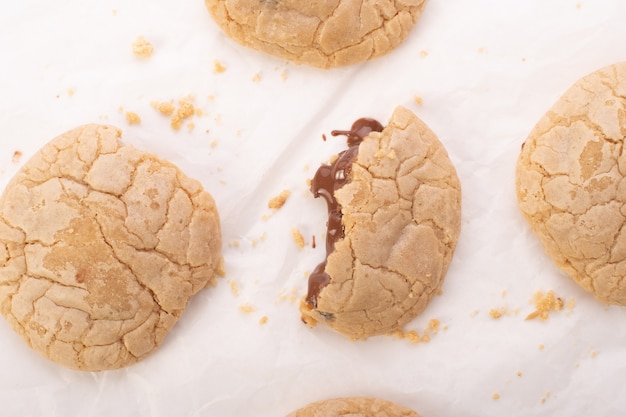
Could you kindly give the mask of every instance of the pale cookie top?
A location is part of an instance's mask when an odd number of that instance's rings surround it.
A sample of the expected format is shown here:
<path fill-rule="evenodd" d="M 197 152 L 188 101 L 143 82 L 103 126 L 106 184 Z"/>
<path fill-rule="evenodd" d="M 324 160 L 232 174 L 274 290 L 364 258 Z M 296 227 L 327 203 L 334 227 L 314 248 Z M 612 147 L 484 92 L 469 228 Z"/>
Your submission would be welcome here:
<path fill-rule="evenodd" d="M 342 66 L 358 63 L 384 55 L 399 45 L 408 35 L 424 8 L 427 0 L 403 0 L 399 1 L 377 0 L 326 0 L 313 2 L 306 0 L 205 0 L 206 6 L 217 23 L 228 36 L 244 45 L 298 63 L 323 68 Z"/>
<path fill-rule="evenodd" d="M 345 237 L 336 242 L 333 252 L 329 255 L 325 270 L 331 281 L 320 290 L 316 307 L 306 302 L 300 303 L 304 322 L 313 325 L 321 321 L 354 340 L 399 330 L 424 309 L 440 288 L 453 255 L 461 225 L 461 191 L 459 179 L 445 149 L 434 133 L 408 109 L 399 106 L 382 132 L 371 131 L 360 144 L 347 183 L 334 192 L 341 208 Z"/>
<path fill-rule="evenodd" d="M 213 280 L 220 260 L 221 242 L 219 218 L 213 199 L 197 181 L 189 179 L 176 166 L 120 143 L 121 131 L 111 126 L 86 125 L 59 136 L 43 147 L 13 178 L 0 198 L 0 311 L 29 345 L 47 358 L 71 368 L 93 371 L 118 368 L 138 361 L 158 347 L 184 310 L 191 296 Z"/>
<path fill-rule="evenodd" d="M 626 155 L 624 151 L 624 137 L 626 133 L 626 63 L 620 63 L 602 69 L 586 76 L 574 84 L 539 121 L 524 144 L 517 165 L 517 192 L 520 208 L 547 252 L 560 267 L 585 289 L 602 301 L 614 304 L 626 305 L 626 230 Z"/>
<path fill-rule="evenodd" d="M 286 417 L 343 417 L 341 416 L 360 417 L 420 417 L 416 412 L 392 402 L 376 398 L 360 397 L 352 398 L 340 398 L 321 401 L 311 404 L 297 411 L 291 413 Z"/>

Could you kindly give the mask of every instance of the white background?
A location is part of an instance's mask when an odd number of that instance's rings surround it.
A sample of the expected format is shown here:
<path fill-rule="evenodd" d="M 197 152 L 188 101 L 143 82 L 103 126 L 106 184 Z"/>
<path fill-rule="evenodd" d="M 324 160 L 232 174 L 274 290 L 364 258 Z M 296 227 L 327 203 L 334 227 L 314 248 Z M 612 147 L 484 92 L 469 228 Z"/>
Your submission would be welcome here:
<path fill-rule="evenodd" d="M 369 63 L 326 71 L 298 66 L 245 48 L 228 39 L 212 20 L 201 1 L 132 0 L 64 1 L 25 0 L 6 2 L 0 12 L 0 187 L 42 145 L 63 131 L 88 122 L 111 123 L 123 129 L 125 142 L 173 161 L 215 196 L 222 219 L 226 275 L 216 287 L 200 292 L 159 350 L 141 363 L 119 371 L 88 373 L 68 370 L 38 356 L 25 345 L 4 320 L 0 320 L 0 416 L 281 416 L 310 402 L 335 396 L 366 395 L 383 397 L 415 409 L 425 417 L 516 416 L 614 416 L 626 413 L 626 309 L 601 305 L 552 265 L 520 214 L 515 198 L 514 169 L 520 146 L 538 119 L 575 80 L 590 72 L 626 58 L 626 2 L 619 0 L 431 0 L 408 40 L 392 53 Z M 323 243 L 325 204 L 311 197 L 306 184 L 319 164 L 344 147 L 343 139 L 329 137 L 331 129 L 347 129 L 356 118 L 367 116 L 386 122 L 396 104 L 407 106 L 428 124 L 445 145 L 461 179 L 463 191 L 463 225 L 456 252 L 440 296 L 406 329 L 422 331 L 433 318 L 448 329 L 435 334 L 429 343 L 416 344 L 386 336 L 353 343 L 323 327 L 311 330 L 300 322 L 297 305 L 289 295 L 303 296 L 307 274 L 324 258 L 323 244 L 311 248 L 311 235 Z M 192 94 L 205 115 L 193 118 L 195 129 L 173 132 L 168 119 L 151 108 L 150 101 L 176 100 Z M 554 312 L 546 322 L 523 320 L 534 308 L 530 298 L 541 289 L 577 303 L 571 311 Z M 154 54 L 146 60 L 133 56 L 130 44 L 140 35 L 154 43 Z M 285 207 L 275 212 L 267 208 L 268 200 L 286 188 L 293 192 Z M 129 126 L 119 107 L 140 114 L 142 124 Z M 304 250 L 297 247 L 291 237 L 291 228 L 299 229 L 308 241 Z M 495 321 L 489 310 L 506 307 L 511 313 Z M 214 71 L 216 60 L 227 69 L 222 74 Z M 255 312 L 244 314 L 241 305 L 254 306 Z M 20 161 L 12 162 L 15 150 L 24 153 Z"/>

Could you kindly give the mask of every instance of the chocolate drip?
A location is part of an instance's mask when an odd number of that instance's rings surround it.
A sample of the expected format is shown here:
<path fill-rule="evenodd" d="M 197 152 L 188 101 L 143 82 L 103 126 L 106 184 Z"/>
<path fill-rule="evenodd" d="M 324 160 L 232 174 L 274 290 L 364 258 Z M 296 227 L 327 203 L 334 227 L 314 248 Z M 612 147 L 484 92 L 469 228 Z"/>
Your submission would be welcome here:
<path fill-rule="evenodd" d="M 323 165 L 317 170 L 311 185 L 311 191 L 315 198 L 322 196 L 327 203 L 328 215 L 326 242 L 326 259 L 317 266 L 309 277 L 306 301 L 311 308 L 317 308 L 317 299 L 320 292 L 330 281 L 330 276 L 325 272 L 328 256 L 335 249 L 335 243 L 344 237 L 344 229 L 342 223 L 341 207 L 334 196 L 334 192 L 340 188 L 348 182 L 354 160 L 358 153 L 358 148 L 363 139 L 372 131 L 381 132 L 384 127 L 377 121 L 370 118 L 362 118 L 354 122 L 350 130 L 346 131 L 334 130 L 330 133 L 334 136 L 345 135 L 347 139 L 348 149 L 339 153 L 338 158 L 330 165 Z"/>

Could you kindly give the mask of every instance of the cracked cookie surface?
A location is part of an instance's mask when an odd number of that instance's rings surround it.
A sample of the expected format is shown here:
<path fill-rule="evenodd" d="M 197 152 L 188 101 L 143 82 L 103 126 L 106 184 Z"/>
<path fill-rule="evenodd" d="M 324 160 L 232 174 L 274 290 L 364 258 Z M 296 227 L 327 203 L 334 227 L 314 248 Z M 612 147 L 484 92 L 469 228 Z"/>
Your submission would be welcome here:
<path fill-rule="evenodd" d="M 303 408 L 291 413 L 286 417 L 338 417 L 342 416 L 359 417 L 420 417 L 416 412 L 404 407 L 389 401 L 375 398 L 365 397 L 351 397 L 347 398 L 339 398 L 320 401 L 310 404 Z"/>
<path fill-rule="evenodd" d="M 121 131 L 113 127 L 95 124 L 82 126 L 56 137 L 31 158 L 11 180 L 0 199 L 0 310 L 19 335 L 36 351 L 53 361 L 74 369 L 93 371 L 119 368 L 141 360 L 157 348 L 184 311 L 190 298 L 214 279 L 221 257 L 221 234 L 218 214 L 213 199 L 197 181 L 188 178 L 174 165 L 121 143 Z"/>
<path fill-rule="evenodd" d="M 239 43 L 263 52 L 298 63 L 323 68 L 351 65 L 382 56 L 397 47 L 406 38 L 421 14 L 427 0 L 328 0 L 313 2 L 301 0 L 205 0 L 205 4 L 216 22 L 226 34 Z"/>
<path fill-rule="evenodd" d="M 380 132 L 372 131 L 362 140 L 345 184 L 333 193 L 341 208 L 344 236 L 336 242 L 324 268 L 330 279 L 319 291 L 314 304 L 303 299 L 300 306 L 303 321 L 312 326 L 322 322 L 352 339 L 361 339 L 398 330 L 424 310 L 441 286 L 454 252 L 461 226 L 461 186 L 454 167 L 444 147 L 427 125 L 405 107 L 397 107 L 387 126 Z"/>
<path fill-rule="evenodd" d="M 606 303 L 626 305 L 626 227 L 626 154 L 624 150 L 624 138 L 626 134 L 626 63 L 620 63 L 598 70 L 575 82 L 540 120 L 528 136 L 518 160 L 516 178 L 517 195 L 520 208 L 532 228 L 555 263 L 587 291 Z"/>

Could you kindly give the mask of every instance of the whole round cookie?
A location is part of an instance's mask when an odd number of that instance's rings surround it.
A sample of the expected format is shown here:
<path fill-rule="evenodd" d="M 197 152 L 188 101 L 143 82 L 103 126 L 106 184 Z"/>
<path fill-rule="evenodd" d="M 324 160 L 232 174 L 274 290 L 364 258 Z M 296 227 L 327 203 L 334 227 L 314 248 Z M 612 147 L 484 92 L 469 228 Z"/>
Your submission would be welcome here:
<path fill-rule="evenodd" d="M 300 305 L 303 321 L 312 326 L 321 321 L 354 340 L 398 330 L 424 310 L 430 301 L 440 289 L 455 248 L 461 225 L 461 191 L 459 179 L 445 149 L 434 133 L 416 116 L 405 107 L 397 107 L 386 128 L 372 119 L 359 119 L 349 131 L 332 131 L 333 135 L 347 135 L 349 149 L 341 153 L 332 165 L 322 165 L 312 181 L 312 192 L 327 199 L 329 215 L 326 243 L 327 259 L 318 266 L 309 277 L 308 294 Z"/>
<path fill-rule="evenodd" d="M 350 397 L 348 398 L 339 398 L 320 401 L 310 404 L 303 408 L 293 412 L 285 417 L 340 417 L 344 416 L 357 417 L 421 417 L 414 411 L 389 401 L 376 398 L 364 397 Z"/>
<path fill-rule="evenodd" d="M 405 0 L 398 2 L 379 0 L 327 0 L 314 2 L 302 0 L 205 0 L 205 4 L 216 22 L 226 34 L 236 41 L 248 47 L 298 63 L 323 68 L 342 66 L 358 63 L 384 55 L 404 41 L 421 14 L 427 0 Z"/>
<path fill-rule="evenodd" d="M 626 227 L 626 154 L 624 150 L 624 138 L 626 134 L 626 63 L 619 63 L 594 72 L 577 81 L 538 122 L 525 141 L 517 164 L 516 183 L 519 206 L 532 229 L 556 264 L 586 290 L 592 293 L 601 301 L 613 304 L 626 305 Z"/>
<path fill-rule="evenodd" d="M 184 311 L 191 296 L 214 280 L 221 258 L 221 236 L 219 218 L 213 199 L 197 181 L 188 178 L 174 165 L 121 143 L 121 131 L 113 127 L 93 124 L 80 127 L 56 137 L 32 157 L 11 180 L 0 198 L 0 311 L 29 346 L 51 360 L 71 368 L 92 371 L 119 368 L 141 360 L 158 347 Z"/>

